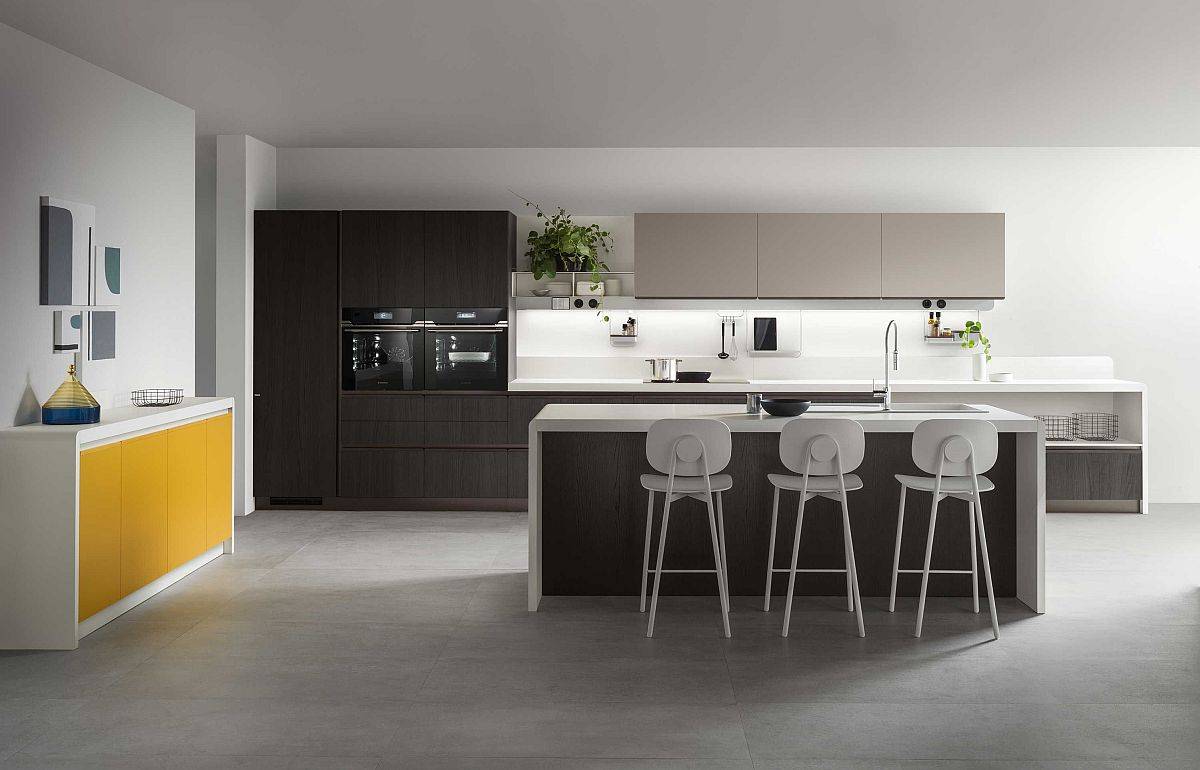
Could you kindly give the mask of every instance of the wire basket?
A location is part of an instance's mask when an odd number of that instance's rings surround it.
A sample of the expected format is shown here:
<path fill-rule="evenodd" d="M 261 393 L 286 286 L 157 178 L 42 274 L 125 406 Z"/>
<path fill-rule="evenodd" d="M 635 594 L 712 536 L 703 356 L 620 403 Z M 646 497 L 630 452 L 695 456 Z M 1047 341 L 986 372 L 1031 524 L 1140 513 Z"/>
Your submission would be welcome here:
<path fill-rule="evenodd" d="M 1076 436 L 1076 421 L 1074 417 L 1062 415 L 1036 415 L 1036 418 L 1045 425 L 1045 440 L 1073 440 Z"/>
<path fill-rule="evenodd" d="M 143 407 L 154 407 L 175 405 L 181 402 L 183 398 L 183 389 L 169 388 L 167 389 L 141 389 L 132 391 L 131 400 L 134 406 Z"/>
<path fill-rule="evenodd" d="M 1072 414 L 1076 424 L 1076 435 L 1079 439 L 1093 441 L 1115 441 L 1118 436 L 1118 418 L 1115 414 L 1099 412 L 1081 412 Z"/>

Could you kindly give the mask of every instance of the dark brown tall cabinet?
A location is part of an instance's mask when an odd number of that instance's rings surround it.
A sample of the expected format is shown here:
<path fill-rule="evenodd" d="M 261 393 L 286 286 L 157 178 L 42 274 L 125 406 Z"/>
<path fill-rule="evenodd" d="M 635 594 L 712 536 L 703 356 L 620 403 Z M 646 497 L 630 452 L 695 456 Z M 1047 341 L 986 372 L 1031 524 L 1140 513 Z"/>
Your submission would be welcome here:
<path fill-rule="evenodd" d="M 256 211 L 254 217 L 254 496 L 276 498 L 322 498 L 336 495 L 338 374 L 338 282 L 339 214 L 331 211 Z"/>
<path fill-rule="evenodd" d="M 340 245 L 341 249 L 340 272 L 341 303 L 343 307 L 423 307 L 425 303 L 425 213 L 410 211 L 342 211 L 341 217 Z"/>
<path fill-rule="evenodd" d="M 510 274 L 515 262 L 515 215 L 506 211 L 425 212 L 424 249 L 424 304 L 428 307 L 506 307 L 510 292 Z"/>

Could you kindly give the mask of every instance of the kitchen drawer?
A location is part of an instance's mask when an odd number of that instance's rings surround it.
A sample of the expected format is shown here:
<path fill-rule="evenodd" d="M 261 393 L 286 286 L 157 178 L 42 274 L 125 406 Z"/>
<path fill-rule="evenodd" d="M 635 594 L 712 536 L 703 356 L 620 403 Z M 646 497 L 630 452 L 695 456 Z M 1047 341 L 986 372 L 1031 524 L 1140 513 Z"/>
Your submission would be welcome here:
<path fill-rule="evenodd" d="M 553 403 L 592 404 L 633 403 L 633 396 L 519 396 L 511 395 L 508 399 L 508 418 L 509 430 L 508 443 L 523 445 L 527 444 L 529 423 L 546 405 Z"/>
<path fill-rule="evenodd" d="M 419 447 L 425 444 L 426 424 L 422 422 L 402 421 L 393 421 L 341 420 L 339 427 L 339 441 L 341 447 L 364 447 L 377 446 L 396 447 L 400 446 L 411 447 Z"/>
<path fill-rule="evenodd" d="M 452 396 L 431 395 L 424 398 L 424 407 L 425 419 L 432 421 L 503 421 L 507 419 L 507 395 L 494 395 Z"/>
<path fill-rule="evenodd" d="M 1046 451 L 1046 499 L 1051 500 L 1140 500 L 1142 496 L 1142 456 L 1140 450 L 1074 449 L 1053 448 Z"/>
<path fill-rule="evenodd" d="M 424 451 L 424 496 L 431 498 L 508 498 L 509 479 L 508 472 L 508 452 L 504 450 L 452 450 L 431 449 Z"/>
<path fill-rule="evenodd" d="M 686 394 L 670 395 L 636 395 L 633 402 L 643 404 L 739 404 L 745 406 L 745 393 L 734 393 L 736 394 L 690 395 Z"/>
<path fill-rule="evenodd" d="M 420 421 L 424 419 L 423 397 L 419 395 L 395 394 L 374 394 L 370 395 L 341 395 L 339 419 L 343 421 L 350 420 L 383 420 Z"/>
<path fill-rule="evenodd" d="M 508 450 L 509 498 L 528 498 L 528 450 Z"/>
<path fill-rule="evenodd" d="M 469 422 L 431 421 L 426 424 L 426 446 L 490 446 L 508 444 L 508 422 Z"/>
<path fill-rule="evenodd" d="M 422 497 L 423 459 L 423 449 L 343 449 L 339 451 L 338 496 L 351 498 Z"/>

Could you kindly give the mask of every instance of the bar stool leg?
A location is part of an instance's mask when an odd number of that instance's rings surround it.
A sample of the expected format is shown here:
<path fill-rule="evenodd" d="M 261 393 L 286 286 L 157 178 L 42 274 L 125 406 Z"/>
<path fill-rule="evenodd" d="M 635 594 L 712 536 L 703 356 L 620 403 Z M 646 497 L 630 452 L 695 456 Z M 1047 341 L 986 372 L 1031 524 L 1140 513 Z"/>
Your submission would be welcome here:
<path fill-rule="evenodd" d="M 646 610 L 646 600 L 650 550 L 652 530 L 653 508 L 653 502 L 654 494 L 652 490 L 648 490 L 648 502 L 646 518 L 646 527 L 642 573 L 639 612 L 644 613 Z"/>
<path fill-rule="evenodd" d="M 718 589 L 722 615 L 724 634 L 726 638 L 731 638 L 728 610 L 728 598 L 726 594 L 723 574 L 721 549 L 717 529 L 716 518 L 711 493 L 707 499 L 709 519 L 710 533 L 712 541 L 714 564 L 718 585 Z"/>
<path fill-rule="evenodd" d="M 780 490 L 778 486 L 774 487 L 768 559 L 767 563 L 763 610 L 765 612 L 769 612 L 773 574 L 773 569 L 776 539 Z"/>
<path fill-rule="evenodd" d="M 922 632 L 923 620 L 931 562 L 931 558 L 940 493 L 940 489 L 934 491 L 932 504 L 924 565 L 923 570 L 915 631 L 914 636 L 919 638 Z"/>
<path fill-rule="evenodd" d="M 846 561 L 848 580 L 852 588 L 852 595 L 857 614 L 858 633 L 860 637 L 865 637 L 865 630 L 861 597 L 859 590 L 851 529 L 848 511 L 848 501 L 843 493 L 841 500 L 843 514 L 844 538 L 846 553 Z"/>
<path fill-rule="evenodd" d="M 847 558 L 845 559 L 846 573 L 846 594 L 847 598 L 848 612 L 854 612 L 855 606 L 855 601 L 853 593 L 852 577 L 851 573 L 849 557 L 847 553 Z"/>
<path fill-rule="evenodd" d="M 899 562 L 901 546 L 901 539 L 903 527 L 906 495 L 907 487 L 902 484 L 900 498 L 895 543 L 895 547 L 888 612 L 895 612 L 895 605 L 899 568 Z"/>
<path fill-rule="evenodd" d="M 723 520 L 723 492 L 716 492 L 716 504 L 717 520 L 721 558 L 721 576 L 724 584 L 725 594 L 725 607 L 727 613 L 730 609 L 730 595 L 728 579 L 727 552 L 724 523 Z"/>
<path fill-rule="evenodd" d="M 981 505 L 977 502 L 974 508 L 974 513 L 977 520 L 980 549 L 982 556 L 986 587 L 992 623 L 994 638 L 999 640 L 999 628 L 987 547 Z"/>
<path fill-rule="evenodd" d="M 664 507 L 657 558 L 656 569 L 646 637 L 652 637 L 656 615 L 663 564 L 663 558 L 668 525 L 671 496 L 671 491 L 669 487 L 665 495 Z"/>
<path fill-rule="evenodd" d="M 979 603 L 978 576 L 977 553 L 977 541 L 975 511 L 975 506 L 974 502 L 969 502 L 969 525 L 971 557 L 971 568 L 973 612 L 978 614 L 980 610 Z"/>
<path fill-rule="evenodd" d="M 789 574 L 789 579 L 782 636 L 787 638 L 789 631 L 797 569 L 798 552 L 804 515 L 806 492 L 802 490 L 798 507 L 796 527 Z"/>

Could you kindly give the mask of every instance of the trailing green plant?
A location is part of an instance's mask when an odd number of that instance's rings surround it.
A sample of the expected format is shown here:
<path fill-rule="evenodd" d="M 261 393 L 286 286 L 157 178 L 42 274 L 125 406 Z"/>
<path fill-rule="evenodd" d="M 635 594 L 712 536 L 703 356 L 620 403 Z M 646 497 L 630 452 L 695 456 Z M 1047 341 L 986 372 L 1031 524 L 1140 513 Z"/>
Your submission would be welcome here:
<path fill-rule="evenodd" d="M 964 329 L 956 332 L 961 341 L 961 347 L 964 349 L 973 349 L 982 345 L 982 352 L 986 355 L 986 360 L 990 362 L 992 360 L 990 339 L 983 335 L 981 322 L 977 321 L 966 321 Z"/>
<path fill-rule="evenodd" d="M 613 240 L 611 234 L 597 225 L 577 225 L 572 220 L 572 216 L 560 206 L 554 214 L 547 215 L 539 205 L 514 192 L 527 206 L 535 209 L 536 217 L 543 222 L 543 231 L 530 230 L 527 237 L 528 249 L 525 254 L 530 260 L 530 268 L 536 281 L 545 277 L 554 278 L 559 269 L 589 273 L 593 291 L 601 284 L 601 273 L 610 270 L 604 259 L 611 251 Z"/>

